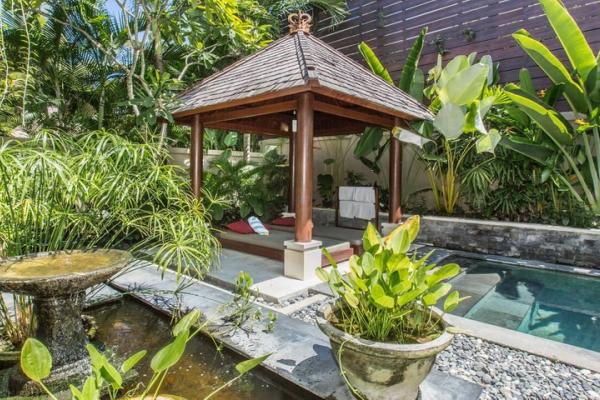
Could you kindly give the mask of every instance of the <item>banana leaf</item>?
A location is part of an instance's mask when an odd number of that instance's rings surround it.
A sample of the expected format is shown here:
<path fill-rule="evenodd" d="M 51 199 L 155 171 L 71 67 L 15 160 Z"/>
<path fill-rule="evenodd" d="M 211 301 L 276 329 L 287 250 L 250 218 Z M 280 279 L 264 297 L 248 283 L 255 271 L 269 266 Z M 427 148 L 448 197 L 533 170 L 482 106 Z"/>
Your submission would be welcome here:
<path fill-rule="evenodd" d="M 533 95 L 535 95 L 535 90 L 531 77 L 529 70 L 526 68 L 522 68 L 519 73 L 519 85 L 521 89 Z"/>
<path fill-rule="evenodd" d="M 600 105 L 600 65 L 597 65 L 590 73 L 585 83 L 585 87 L 589 97 L 592 103 L 596 105 Z M 600 60 L 600 53 L 599 58 Z"/>
<path fill-rule="evenodd" d="M 480 136 L 476 143 L 476 149 L 478 153 L 488 152 L 494 154 L 495 149 L 498 144 L 502 138 L 499 132 L 495 129 L 491 129 L 488 133 Z"/>
<path fill-rule="evenodd" d="M 438 81 L 438 86 L 443 87 L 457 74 L 470 66 L 471 64 L 468 57 L 464 55 L 460 55 L 453 58 L 442 70 L 441 67 L 441 59 L 438 59 L 438 66 L 441 70 L 440 74 Z"/>
<path fill-rule="evenodd" d="M 573 140 L 570 125 L 565 125 L 559 113 L 555 110 L 542 103 L 542 104 L 520 94 L 513 92 L 507 92 L 507 94 L 516 105 L 523 111 L 554 141 L 559 144 L 564 145 L 571 144 Z"/>
<path fill-rule="evenodd" d="M 542 107 L 551 109 L 555 111 L 554 115 L 559 118 L 562 124 L 566 126 L 569 130 L 569 132 L 572 132 L 572 126 L 570 122 L 563 115 L 563 114 L 554 109 L 536 95 L 532 95 L 522 90 L 516 85 L 511 83 L 505 86 L 506 91 L 505 92 L 508 96 L 508 91 L 524 97 L 534 102 Z"/>
<path fill-rule="evenodd" d="M 586 112 L 587 108 L 583 91 L 581 87 L 572 79 L 568 70 L 552 52 L 544 45 L 540 42 L 530 37 L 529 33 L 525 30 L 521 30 L 512 35 L 519 45 L 536 63 L 546 74 L 554 84 L 564 84 L 564 94 L 571 107 L 576 111 L 581 112 Z"/>
<path fill-rule="evenodd" d="M 420 31 L 419 35 L 413 44 L 409 52 L 405 63 L 402 70 L 398 86 L 402 90 L 408 93 L 415 78 L 415 74 L 420 60 L 421 54 L 424 44 L 424 39 L 427 33 L 428 28 L 426 27 Z"/>
<path fill-rule="evenodd" d="M 506 136 L 501 139 L 499 144 L 504 147 L 521 154 L 542 165 L 546 165 L 549 159 L 555 154 L 554 150 L 533 142 L 525 137 L 512 135 L 510 136 Z"/>
<path fill-rule="evenodd" d="M 543 98 L 543 101 L 550 106 L 553 107 L 555 106 L 560 96 L 563 94 L 565 85 L 563 84 L 555 84 L 551 86 L 551 88 L 547 90 Z"/>
<path fill-rule="evenodd" d="M 445 104 L 452 103 L 461 106 L 470 103 L 480 96 L 482 90 L 488 76 L 488 66 L 483 64 L 478 63 L 460 71 L 452 76 L 441 88 L 439 92 L 439 99 Z"/>
<path fill-rule="evenodd" d="M 415 71 L 414 77 L 410 87 L 409 93 L 416 101 L 423 102 L 424 95 L 425 81 L 424 73 L 421 69 L 417 68 Z"/>
<path fill-rule="evenodd" d="M 576 22 L 559 0 L 539 0 L 541 5 L 548 20 L 566 53 L 573 67 L 577 71 L 585 82 L 589 73 L 596 64 L 596 59 L 589 44 Z"/>
<path fill-rule="evenodd" d="M 375 151 L 380 147 L 379 145 L 383 136 L 383 128 L 370 127 L 365 129 L 364 133 L 361 136 L 354 150 L 354 156 L 358 158 L 364 157 L 370 154 Z"/>
<path fill-rule="evenodd" d="M 365 42 L 361 42 L 358 47 L 360 52 L 363 57 L 365 61 L 374 73 L 386 81 L 393 86 L 393 81 L 389 73 L 373 51 Z"/>

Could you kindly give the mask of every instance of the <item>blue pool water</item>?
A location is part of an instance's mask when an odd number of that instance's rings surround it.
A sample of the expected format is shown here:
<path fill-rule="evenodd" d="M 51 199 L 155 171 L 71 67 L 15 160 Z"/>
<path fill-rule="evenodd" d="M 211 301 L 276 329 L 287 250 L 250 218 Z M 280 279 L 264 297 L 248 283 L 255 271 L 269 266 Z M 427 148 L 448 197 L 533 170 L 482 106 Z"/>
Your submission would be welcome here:
<path fill-rule="evenodd" d="M 453 285 L 464 296 L 471 296 L 452 313 L 471 319 L 600 352 L 600 279 L 573 274 L 540 269 L 528 268 L 516 265 L 458 257 L 447 258 L 441 263 L 456 262 L 464 268 L 464 272 L 452 281 Z"/>

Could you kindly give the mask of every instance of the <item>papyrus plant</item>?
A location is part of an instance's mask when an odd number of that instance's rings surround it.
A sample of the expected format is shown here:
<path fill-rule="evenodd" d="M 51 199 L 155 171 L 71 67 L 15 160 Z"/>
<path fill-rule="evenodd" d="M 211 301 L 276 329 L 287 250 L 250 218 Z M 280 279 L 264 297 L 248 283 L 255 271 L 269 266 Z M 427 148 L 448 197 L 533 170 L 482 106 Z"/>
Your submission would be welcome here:
<path fill-rule="evenodd" d="M 209 218 L 202 205 L 190 195 L 188 178 L 177 167 L 164 164 L 166 150 L 152 142 L 134 142 L 116 134 L 104 131 L 89 132 L 78 137 L 51 131 L 44 131 L 27 141 L 8 141 L 0 146 L 0 257 L 20 256 L 32 253 L 119 247 L 126 248 L 139 256 L 148 257 L 162 268 L 174 268 L 177 272 L 200 276 L 210 267 L 219 248 L 218 243 L 211 233 Z M 11 307 L 0 297 L 0 332 L 18 348 L 30 334 L 33 325 L 30 301 L 17 295 Z"/>
<path fill-rule="evenodd" d="M 440 267 L 428 262 L 429 255 L 422 257 L 407 254 L 419 231 L 419 216 L 413 216 L 385 237 L 381 237 L 373 225 L 369 224 L 363 236 L 364 253 L 360 256 L 353 255 L 350 260 L 350 272 L 344 276 L 340 272 L 336 263 L 326 251 L 325 253 L 333 267 L 330 272 L 323 268 L 316 269 L 318 277 L 328 283 L 334 294 L 338 295 L 336 318 L 330 322 L 351 335 L 375 341 L 406 343 L 417 343 L 429 341 L 440 335 L 444 330 L 444 326 L 433 308 L 443 297 L 448 295 L 442 305 L 445 312 L 453 311 L 462 299 L 457 291 L 451 291 L 452 287 L 447 281 L 460 273 L 460 267 L 456 264 L 448 264 Z"/>

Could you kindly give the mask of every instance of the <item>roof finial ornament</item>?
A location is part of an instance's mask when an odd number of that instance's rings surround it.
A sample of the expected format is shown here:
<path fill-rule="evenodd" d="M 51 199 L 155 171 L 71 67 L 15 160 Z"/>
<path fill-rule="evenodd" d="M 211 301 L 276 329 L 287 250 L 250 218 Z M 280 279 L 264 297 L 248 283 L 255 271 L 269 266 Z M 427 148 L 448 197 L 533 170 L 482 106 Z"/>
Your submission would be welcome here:
<path fill-rule="evenodd" d="M 310 34 L 310 31 L 312 19 L 311 15 L 308 14 L 301 11 L 296 12 L 298 13 L 293 13 L 288 16 L 289 28 L 289 33 L 293 34 L 301 31 L 307 34 Z"/>

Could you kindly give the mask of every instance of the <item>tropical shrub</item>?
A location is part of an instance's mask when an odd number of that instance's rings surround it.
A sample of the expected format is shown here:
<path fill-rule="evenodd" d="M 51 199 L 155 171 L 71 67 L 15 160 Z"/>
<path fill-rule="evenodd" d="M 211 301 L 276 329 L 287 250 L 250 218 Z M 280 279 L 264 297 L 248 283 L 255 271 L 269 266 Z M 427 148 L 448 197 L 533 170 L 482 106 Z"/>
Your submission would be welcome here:
<path fill-rule="evenodd" d="M 179 272 L 201 275 L 208 269 L 218 248 L 218 242 L 211 234 L 209 221 L 202 205 L 191 197 L 188 180 L 177 167 L 164 164 L 166 153 L 154 143 L 135 143 L 107 131 L 95 131 L 75 138 L 56 132 L 46 131 L 24 142 L 8 141 L 0 149 L 0 248 L 3 257 L 48 251 L 117 247 L 127 247 L 134 253 L 149 250 L 153 253 L 152 260 L 163 268 L 173 267 Z"/>
<path fill-rule="evenodd" d="M 124 361 L 117 369 L 106 356 L 98 351 L 93 345 L 88 344 L 87 349 L 92 363 L 92 372 L 80 388 L 70 384 L 71 400 L 98 400 L 104 392 L 111 400 L 120 399 L 131 399 L 146 400 L 159 398 L 161 387 L 169 370 L 177 364 L 185 352 L 186 346 L 188 342 L 206 328 L 207 323 L 198 324 L 201 314 L 197 309 L 185 315 L 173 328 L 172 332 L 174 339 L 155 354 L 152 359 L 150 364 L 153 374 L 143 391 L 139 392 L 144 384 L 135 385 L 135 390 L 124 393 L 124 376 L 132 370 L 147 354 L 147 350 L 141 350 Z M 52 357 L 45 345 L 36 339 L 28 339 L 25 343 L 21 352 L 21 369 L 28 378 L 37 383 L 44 392 L 53 400 L 57 400 L 56 395 L 44 384 L 44 380 L 50 376 L 52 369 Z M 267 359 L 269 355 L 240 362 L 234 367 L 239 374 L 204 398 L 209 399 L 223 389 L 229 386 Z M 173 400 L 180 399 L 179 397 L 169 396 Z"/>
<path fill-rule="evenodd" d="M 432 308 L 446 295 L 443 307 L 445 312 L 453 311 L 462 299 L 457 291 L 451 292 L 451 285 L 447 281 L 460 273 L 460 267 L 456 264 L 448 264 L 439 268 L 427 261 L 430 254 L 421 258 L 407 254 L 419 231 L 419 216 L 413 216 L 382 239 L 373 224 L 369 224 L 363 236 L 364 253 L 360 256 L 353 255 L 350 260 L 350 272 L 344 276 L 339 272 L 336 263 L 325 249 L 324 252 L 333 267 L 330 273 L 321 267 L 316 270 L 320 279 L 328 283 L 333 293 L 337 295 L 337 306 L 336 319 L 330 322 L 340 329 L 354 336 L 375 341 L 405 343 L 420 343 L 433 340 L 444 331 L 444 325 Z"/>
<path fill-rule="evenodd" d="M 334 184 L 334 177 L 330 174 L 317 174 L 317 189 L 321 199 L 321 203 L 322 207 L 332 207 L 334 204 L 335 189 Z"/>
<path fill-rule="evenodd" d="M 496 68 L 489 56 L 484 56 L 475 63 L 476 53 L 468 56 L 461 55 L 456 57 L 443 67 L 439 56 L 437 65 L 429 73 L 430 86 L 424 91 L 430 102 L 430 109 L 436 114 L 432 124 L 428 121 L 422 122 L 417 131 L 431 141 L 424 144 L 420 156 L 426 162 L 428 177 L 431 185 L 436 208 L 450 214 L 454 213 L 459 201 L 464 160 L 471 151 L 484 152 L 493 152 L 500 139 L 498 130 L 485 125 L 485 117 L 492 107 L 506 102 L 501 88 L 495 86 L 497 79 Z"/>
<path fill-rule="evenodd" d="M 155 143 L 134 143 L 116 134 L 103 131 L 92 132 L 76 137 L 53 131 L 44 131 L 28 141 L 7 141 L 0 148 L 0 257 L 18 256 L 36 252 L 117 247 L 127 248 L 140 257 L 148 257 L 162 268 L 174 268 L 177 272 L 200 276 L 209 268 L 219 247 L 210 230 L 210 223 L 202 205 L 191 197 L 188 180 L 176 167 L 164 164 L 164 150 Z M 3 334 L 17 349 L 29 335 L 34 325 L 30 302 L 25 296 L 15 296 L 15 314 L 0 300 L 0 322 Z"/>
<path fill-rule="evenodd" d="M 559 0 L 540 0 L 545 16 L 561 44 L 571 65 L 571 69 L 567 68 L 547 47 L 524 30 L 517 31 L 513 36 L 519 45 L 546 74 L 553 84 L 542 98 L 537 95 L 527 72 L 522 70 L 520 85 L 508 85 L 507 94 L 521 112 L 517 117 L 523 126 L 535 125 L 535 133 L 528 135 L 517 133 L 509 135 L 502 141 L 502 145 L 528 157 L 543 168 L 544 179 L 551 179 L 560 190 L 567 190 L 580 202 L 584 204 L 596 215 L 600 214 L 600 54 L 594 55 L 588 42 L 573 18 Z M 564 98 L 577 119 L 574 127 L 555 107 L 555 98 Z"/>
<path fill-rule="evenodd" d="M 200 3 L 189 0 L 172 1 L 162 0 L 154 1 L 144 0 L 109 2 L 99 0 L 79 1 L 38 2 L 29 0 L 6 0 L 0 6 L 0 133 L 31 132 L 40 127 L 77 131 L 107 128 L 122 128 L 124 133 L 133 126 L 147 126 L 155 130 L 157 118 L 170 119 L 170 111 L 178 91 L 267 43 L 278 36 L 282 26 L 279 21 L 288 13 L 300 9 L 320 9 L 332 16 L 332 23 L 339 22 L 346 14 L 346 0 L 205 0 Z M 165 137 L 166 129 L 160 128 L 161 138 Z"/>
<path fill-rule="evenodd" d="M 212 162 L 208 171 L 205 175 L 204 180 L 207 197 L 219 201 L 209 201 L 208 209 L 216 221 L 227 222 L 247 217 L 253 214 L 265 220 L 269 220 L 277 215 L 282 211 L 287 200 L 287 184 L 289 177 L 289 169 L 286 164 L 285 157 L 278 154 L 276 150 L 272 150 L 264 154 L 264 161 L 258 165 L 241 160 L 236 163 L 231 162 L 231 150 L 227 149 Z"/>

